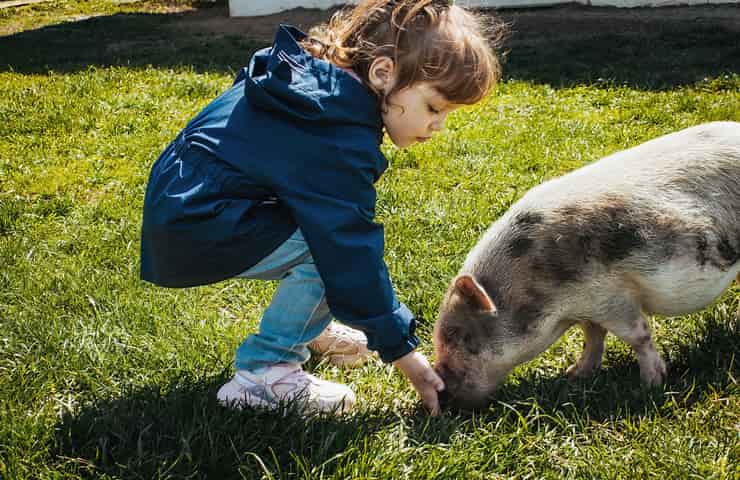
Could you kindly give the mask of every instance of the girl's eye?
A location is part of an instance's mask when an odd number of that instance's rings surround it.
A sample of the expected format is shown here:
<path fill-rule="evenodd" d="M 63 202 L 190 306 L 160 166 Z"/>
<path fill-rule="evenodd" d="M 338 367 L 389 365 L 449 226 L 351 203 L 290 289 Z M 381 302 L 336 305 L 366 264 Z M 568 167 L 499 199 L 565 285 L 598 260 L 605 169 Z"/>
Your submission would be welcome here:
<path fill-rule="evenodd" d="M 435 109 L 433 106 L 429 105 L 428 104 L 428 108 L 430 112 L 434 114 L 438 114 L 439 112 L 439 110 Z"/>

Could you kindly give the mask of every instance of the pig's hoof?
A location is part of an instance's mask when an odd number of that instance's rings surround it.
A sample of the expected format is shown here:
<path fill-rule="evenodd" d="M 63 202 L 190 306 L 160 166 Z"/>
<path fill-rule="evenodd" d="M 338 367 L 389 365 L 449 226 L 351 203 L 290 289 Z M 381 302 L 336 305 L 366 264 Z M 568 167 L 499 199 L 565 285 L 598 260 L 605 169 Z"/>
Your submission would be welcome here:
<path fill-rule="evenodd" d="M 601 365 L 595 364 L 583 364 L 580 362 L 579 362 L 568 367 L 566 371 L 566 375 L 571 379 L 578 379 L 587 378 L 594 375 Z"/>
<path fill-rule="evenodd" d="M 662 358 L 658 357 L 654 357 L 644 368 L 641 365 L 641 376 L 644 383 L 652 387 L 661 385 L 664 381 L 667 375 L 667 370 L 666 365 Z"/>

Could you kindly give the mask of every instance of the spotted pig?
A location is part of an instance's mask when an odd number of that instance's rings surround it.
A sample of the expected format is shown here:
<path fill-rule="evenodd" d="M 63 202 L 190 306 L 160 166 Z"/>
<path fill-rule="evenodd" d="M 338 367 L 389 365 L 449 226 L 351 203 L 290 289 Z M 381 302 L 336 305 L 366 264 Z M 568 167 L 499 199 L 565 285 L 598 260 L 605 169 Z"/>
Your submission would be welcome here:
<path fill-rule="evenodd" d="M 566 371 L 572 377 L 587 376 L 600 368 L 606 332 L 610 332 L 634 348 L 643 381 L 651 385 L 660 384 L 666 377 L 666 365 L 654 345 L 646 319 L 649 314 L 680 315 L 703 309 L 725 291 L 736 277 L 740 282 L 740 122 L 712 122 L 672 133 L 613 155 L 533 188 L 490 227 L 469 255 L 444 296 L 434 333 L 436 369 L 446 383 L 446 402 L 471 409 L 488 403 L 495 388 L 515 366 L 535 358 L 572 326 L 578 323 L 585 334 L 585 346 L 579 360 Z"/>

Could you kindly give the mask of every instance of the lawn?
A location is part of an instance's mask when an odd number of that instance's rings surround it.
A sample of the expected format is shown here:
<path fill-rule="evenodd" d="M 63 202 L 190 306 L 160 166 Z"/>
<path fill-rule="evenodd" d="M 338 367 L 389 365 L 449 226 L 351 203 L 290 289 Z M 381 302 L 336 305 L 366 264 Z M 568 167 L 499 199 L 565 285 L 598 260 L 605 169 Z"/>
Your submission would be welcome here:
<path fill-rule="evenodd" d="M 307 368 L 325 378 L 350 384 L 359 396 L 359 408 L 351 416 L 302 418 L 249 410 L 232 412 L 216 405 L 215 390 L 232 375 L 233 349 L 253 330 L 276 285 L 235 280 L 195 289 L 168 290 L 143 283 L 138 279 L 140 218 L 146 179 L 153 160 L 188 119 L 228 85 L 254 49 L 267 44 L 262 32 L 291 19 L 305 27 L 327 15 L 306 10 L 253 21 L 226 19 L 223 4 L 52 0 L 41 4 L 0 11 L 0 480 L 54 478 L 467 478 L 655 478 L 740 479 L 740 326 L 735 319 L 740 289 L 735 285 L 706 311 L 683 317 L 655 317 L 652 323 L 658 348 L 670 364 L 667 385 L 652 390 L 640 386 L 637 363 L 628 347 L 609 336 L 603 370 L 592 379 L 569 383 L 562 372 L 580 353 L 582 335 L 574 328 L 541 357 L 513 371 L 488 410 L 429 418 L 420 408 L 414 391 L 397 372 L 377 361 L 353 370 L 340 370 L 314 359 Z M 740 120 L 740 9 L 731 6 L 622 10 L 569 7 L 501 12 L 513 25 L 501 85 L 484 103 L 458 111 L 448 120 L 448 135 L 402 152 L 386 144 L 391 166 L 379 184 L 378 216 L 386 227 L 387 261 L 400 297 L 418 316 L 423 351 L 431 356 L 431 332 L 442 293 L 482 231 L 531 187 L 604 156 L 674 130 L 712 120 Z"/>

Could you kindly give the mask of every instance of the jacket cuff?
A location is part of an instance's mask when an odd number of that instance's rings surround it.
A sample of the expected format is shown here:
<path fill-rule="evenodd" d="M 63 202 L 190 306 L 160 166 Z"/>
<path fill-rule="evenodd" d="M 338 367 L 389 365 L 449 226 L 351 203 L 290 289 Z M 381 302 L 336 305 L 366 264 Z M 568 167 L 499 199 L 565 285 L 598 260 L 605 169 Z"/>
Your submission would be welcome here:
<path fill-rule="evenodd" d="M 412 313 L 404 304 L 400 304 L 399 308 L 386 315 L 372 319 L 371 323 L 375 328 L 370 332 L 365 332 L 368 339 L 368 349 L 377 351 L 382 361 L 386 363 L 390 363 L 414 350 L 421 343 L 415 334 L 416 322 Z"/>
<path fill-rule="evenodd" d="M 418 338 L 414 335 L 411 335 L 405 339 L 403 343 L 395 347 L 378 351 L 381 360 L 386 363 L 390 363 L 402 357 L 416 349 L 420 342 Z"/>

